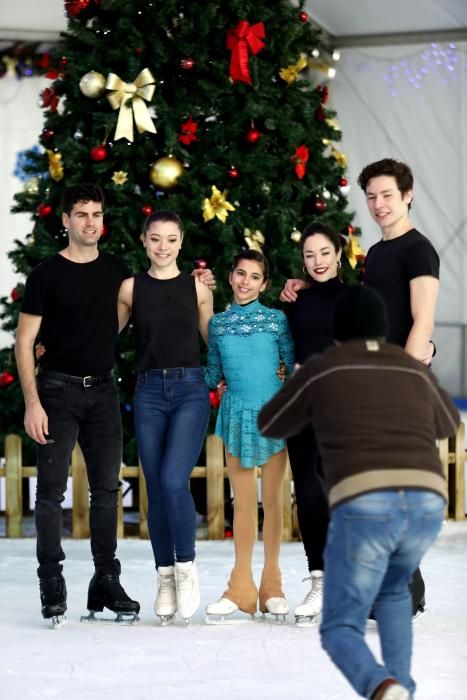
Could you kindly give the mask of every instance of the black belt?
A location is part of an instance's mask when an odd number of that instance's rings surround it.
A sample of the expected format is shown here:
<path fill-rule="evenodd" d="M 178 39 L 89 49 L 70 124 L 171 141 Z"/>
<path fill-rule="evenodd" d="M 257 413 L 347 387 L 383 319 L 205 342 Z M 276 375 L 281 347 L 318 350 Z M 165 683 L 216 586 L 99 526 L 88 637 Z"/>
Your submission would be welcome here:
<path fill-rule="evenodd" d="M 40 376 L 48 377 L 51 379 L 55 379 L 60 381 L 79 384 L 85 388 L 89 388 L 111 380 L 113 375 L 110 371 L 100 376 L 87 376 L 81 377 L 53 371 L 45 370 L 40 371 Z"/>

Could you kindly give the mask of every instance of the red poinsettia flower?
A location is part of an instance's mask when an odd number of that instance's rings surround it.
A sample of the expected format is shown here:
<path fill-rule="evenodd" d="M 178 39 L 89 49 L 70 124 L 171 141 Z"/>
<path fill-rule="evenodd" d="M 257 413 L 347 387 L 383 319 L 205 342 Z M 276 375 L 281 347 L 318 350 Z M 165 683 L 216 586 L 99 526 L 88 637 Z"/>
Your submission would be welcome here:
<path fill-rule="evenodd" d="M 200 140 L 196 134 L 198 128 L 198 124 L 192 120 L 191 114 L 187 121 L 181 125 L 181 133 L 178 140 L 185 145 L 190 145 L 193 141 Z"/>

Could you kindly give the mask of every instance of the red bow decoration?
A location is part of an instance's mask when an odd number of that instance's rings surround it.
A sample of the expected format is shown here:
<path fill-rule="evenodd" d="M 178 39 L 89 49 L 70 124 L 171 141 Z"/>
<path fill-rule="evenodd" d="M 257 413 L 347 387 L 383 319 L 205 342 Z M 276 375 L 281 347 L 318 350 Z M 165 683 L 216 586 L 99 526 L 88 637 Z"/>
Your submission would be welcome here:
<path fill-rule="evenodd" d="M 185 145 L 190 145 L 192 141 L 196 141 L 199 140 L 196 132 L 198 128 L 198 124 L 192 120 L 191 114 L 187 121 L 181 125 L 181 133 L 178 140 Z"/>
<path fill-rule="evenodd" d="M 242 81 L 250 85 L 252 84 L 248 63 L 249 59 L 249 50 L 254 55 L 264 48 L 265 44 L 263 41 L 265 34 L 264 24 L 261 22 L 251 26 L 246 20 L 240 20 L 236 27 L 228 30 L 226 42 L 226 48 L 232 51 L 229 72 L 233 81 Z"/>
<path fill-rule="evenodd" d="M 305 145 L 301 145 L 296 149 L 295 153 L 291 158 L 292 161 L 295 162 L 295 171 L 297 175 L 298 179 L 302 179 L 306 172 L 306 163 L 309 157 L 309 149 Z"/>

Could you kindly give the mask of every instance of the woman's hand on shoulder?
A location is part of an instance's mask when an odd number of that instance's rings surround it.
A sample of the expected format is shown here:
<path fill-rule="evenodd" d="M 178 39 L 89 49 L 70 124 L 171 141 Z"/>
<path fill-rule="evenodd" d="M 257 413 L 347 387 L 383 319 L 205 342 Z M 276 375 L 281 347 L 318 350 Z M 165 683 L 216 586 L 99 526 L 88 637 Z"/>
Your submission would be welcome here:
<path fill-rule="evenodd" d="M 207 287 L 213 292 L 216 288 L 216 280 L 212 270 L 208 269 L 209 268 L 203 269 L 200 268 L 193 270 L 192 274 L 195 278 L 203 283 Z"/>
<path fill-rule="evenodd" d="M 285 302 L 292 302 L 296 301 L 298 291 L 306 288 L 310 285 L 304 280 L 300 279 L 288 279 L 285 284 L 281 292 L 279 297 L 280 301 Z"/>

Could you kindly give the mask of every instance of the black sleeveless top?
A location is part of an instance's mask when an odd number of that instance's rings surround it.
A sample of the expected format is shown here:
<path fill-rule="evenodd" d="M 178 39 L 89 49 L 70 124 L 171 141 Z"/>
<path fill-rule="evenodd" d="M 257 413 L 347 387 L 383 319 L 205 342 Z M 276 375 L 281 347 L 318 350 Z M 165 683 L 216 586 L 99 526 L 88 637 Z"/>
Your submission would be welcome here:
<path fill-rule="evenodd" d="M 132 317 L 136 339 L 136 354 L 138 371 L 179 367 L 201 367 L 198 331 L 198 304 L 194 277 L 182 272 L 176 277 L 165 280 L 153 278 L 146 271 L 135 276 L 133 294 Z"/>

